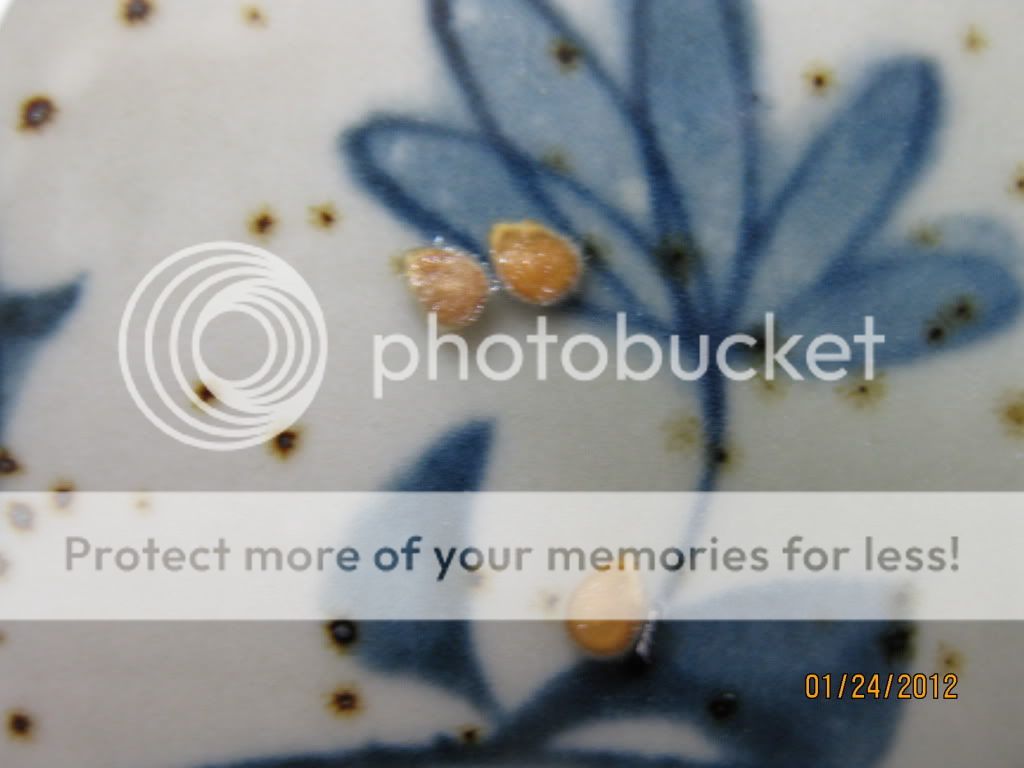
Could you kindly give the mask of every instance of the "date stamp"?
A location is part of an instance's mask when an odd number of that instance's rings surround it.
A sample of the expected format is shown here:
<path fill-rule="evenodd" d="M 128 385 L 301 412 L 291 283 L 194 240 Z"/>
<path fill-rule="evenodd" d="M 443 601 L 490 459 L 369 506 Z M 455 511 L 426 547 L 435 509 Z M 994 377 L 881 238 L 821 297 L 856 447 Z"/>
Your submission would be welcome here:
<path fill-rule="evenodd" d="M 869 674 L 858 673 L 826 674 L 811 673 L 805 676 L 805 697 L 812 700 L 957 700 L 958 676 L 954 673 L 928 675 L 907 673 Z"/>

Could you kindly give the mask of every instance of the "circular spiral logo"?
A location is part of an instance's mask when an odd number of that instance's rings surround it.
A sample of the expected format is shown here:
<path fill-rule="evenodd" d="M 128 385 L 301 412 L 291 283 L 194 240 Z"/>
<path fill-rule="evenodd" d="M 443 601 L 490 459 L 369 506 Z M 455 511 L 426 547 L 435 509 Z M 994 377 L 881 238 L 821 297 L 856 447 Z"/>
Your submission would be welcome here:
<path fill-rule="evenodd" d="M 322 382 L 327 360 L 327 333 L 322 311 L 313 291 L 297 271 L 279 257 L 263 249 L 243 243 L 217 242 L 190 247 L 163 260 L 141 280 L 124 310 L 119 333 L 119 359 L 122 373 L 133 399 L 149 420 L 166 434 L 190 446 L 217 451 L 240 450 L 264 443 L 296 422 L 312 402 Z M 243 321 L 260 331 L 233 335 L 221 346 L 230 360 L 247 357 L 263 343 L 266 355 L 254 371 L 243 376 L 219 375 L 204 357 L 203 342 L 211 327 L 226 320 Z"/>

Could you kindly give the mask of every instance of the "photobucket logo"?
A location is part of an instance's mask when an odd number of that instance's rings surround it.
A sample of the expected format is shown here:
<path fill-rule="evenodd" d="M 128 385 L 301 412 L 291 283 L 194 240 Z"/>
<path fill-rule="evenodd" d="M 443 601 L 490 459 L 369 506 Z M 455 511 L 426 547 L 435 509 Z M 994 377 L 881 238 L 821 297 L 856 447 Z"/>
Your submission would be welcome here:
<path fill-rule="evenodd" d="M 125 308 L 119 332 L 119 363 L 127 386 L 136 404 L 156 427 L 186 445 L 216 451 L 234 451 L 264 443 L 297 421 L 310 405 L 322 383 L 327 359 L 327 332 L 321 308 L 311 288 L 289 264 L 268 251 L 243 243 L 217 242 L 190 247 L 163 260 L 142 279 Z M 237 340 L 239 352 L 255 349 L 264 341 L 267 355 L 252 374 L 234 378 L 219 375 L 203 356 L 203 338 L 212 323 L 234 315 L 253 322 L 261 331 Z"/>
<path fill-rule="evenodd" d="M 706 376 L 713 365 L 727 380 L 746 381 L 760 375 L 773 382 L 780 372 L 794 380 L 804 380 L 803 370 L 818 380 L 834 382 L 849 376 L 855 346 L 863 346 L 863 354 L 858 356 L 858 374 L 870 381 L 875 378 L 876 348 L 885 343 L 885 336 L 876 333 L 874 316 L 865 316 L 863 333 L 856 334 L 849 340 L 836 334 L 823 334 L 806 340 L 799 334 L 780 339 L 773 312 L 765 315 L 763 339 L 740 333 L 723 338 L 713 352 L 709 335 L 699 336 L 696 352 L 684 354 L 678 334 L 662 340 L 645 333 L 630 333 L 627 313 L 617 313 L 614 348 L 611 352 L 603 339 L 588 333 L 567 336 L 556 358 L 562 369 L 574 381 L 588 382 L 604 376 L 613 363 L 618 381 L 648 381 L 661 373 L 667 364 L 673 375 L 683 381 L 696 381 Z M 385 382 L 409 381 L 420 369 L 422 356 L 418 343 L 406 334 L 376 335 L 374 339 L 373 398 L 383 399 Z M 480 374 L 490 381 L 505 382 L 522 374 L 526 359 L 523 343 L 508 334 L 489 335 L 477 346 L 473 359 Z M 427 349 L 427 379 L 437 381 L 441 348 L 450 346 L 457 354 L 459 380 L 469 379 L 471 355 L 466 339 L 454 333 L 439 335 L 436 314 L 428 315 Z M 547 317 L 537 316 L 535 333 L 525 336 L 526 344 L 533 348 L 537 381 L 548 380 L 549 350 L 558 345 L 561 338 L 548 332 Z M 493 364 L 491 352 L 502 347 L 508 364 L 500 369 Z M 405 356 L 401 367 L 388 366 L 386 358 L 389 352 Z M 581 366 L 577 359 L 577 350 L 588 349 L 591 365 Z M 637 367 L 633 350 L 646 350 L 646 364 Z"/>

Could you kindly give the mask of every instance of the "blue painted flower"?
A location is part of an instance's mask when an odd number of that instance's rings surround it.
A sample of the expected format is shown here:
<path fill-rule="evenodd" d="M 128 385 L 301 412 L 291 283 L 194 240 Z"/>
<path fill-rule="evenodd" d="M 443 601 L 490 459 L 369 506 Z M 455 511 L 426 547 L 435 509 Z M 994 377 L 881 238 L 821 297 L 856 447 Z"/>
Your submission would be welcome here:
<path fill-rule="evenodd" d="M 614 29 L 625 32 L 625 65 L 614 66 L 546 0 L 429 0 L 431 27 L 471 119 L 469 124 L 380 115 L 345 135 L 342 148 L 356 175 L 396 216 L 421 232 L 484 255 L 487 232 L 496 221 L 534 218 L 579 240 L 590 255 L 589 279 L 571 309 L 597 321 L 611 321 L 618 310 L 629 313 L 631 326 L 664 335 L 679 334 L 693 354 L 698 335 L 708 333 L 713 343 L 732 333 L 756 331 L 773 310 L 784 335 L 836 333 L 850 338 L 871 314 L 887 340 L 877 358 L 883 367 L 907 363 L 989 337 L 1013 322 L 1021 310 L 1021 289 L 1008 264 L 1018 253 L 1012 239 L 996 222 L 962 217 L 939 223 L 940 242 L 926 245 L 891 235 L 889 226 L 931 158 L 944 106 L 938 72 L 926 59 L 903 56 L 874 65 L 845 105 L 816 133 L 788 173 L 773 168 L 786 147 L 763 126 L 755 73 L 755 44 L 750 5 L 740 0 L 622 0 Z M 707 446 L 704 488 L 713 487 L 727 427 L 727 393 L 721 375 L 713 371 L 702 380 L 702 406 Z"/>

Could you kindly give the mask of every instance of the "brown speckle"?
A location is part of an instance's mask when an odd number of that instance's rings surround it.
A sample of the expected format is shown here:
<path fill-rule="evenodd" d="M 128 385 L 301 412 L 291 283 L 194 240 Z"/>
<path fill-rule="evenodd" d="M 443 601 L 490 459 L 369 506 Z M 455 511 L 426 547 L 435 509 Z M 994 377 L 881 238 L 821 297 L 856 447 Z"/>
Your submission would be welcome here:
<path fill-rule="evenodd" d="M 20 130 L 38 132 L 54 120 L 58 112 L 56 105 L 50 97 L 43 95 L 35 95 L 23 102 L 20 112 Z"/>
<path fill-rule="evenodd" d="M 75 486 L 72 482 L 65 480 L 60 480 L 51 487 L 51 492 L 53 495 L 53 501 L 54 505 L 58 510 L 65 511 L 70 508 L 73 501 Z"/>
<path fill-rule="evenodd" d="M 942 238 L 941 232 L 936 226 L 928 224 L 922 224 L 911 231 L 910 237 L 912 242 L 921 247 L 928 248 L 934 248 L 941 244 Z"/>
<path fill-rule="evenodd" d="M 926 340 L 930 345 L 937 346 L 945 342 L 947 337 L 947 331 L 942 325 L 936 324 L 931 324 L 926 327 L 925 336 Z"/>
<path fill-rule="evenodd" d="M 943 309 L 942 314 L 950 324 L 961 325 L 969 324 L 975 321 L 979 313 L 976 302 L 971 296 L 960 296 Z"/>
<path fill-rule="evenodd" d="M 607 263 L 609 248 L 607 244 L 600 236 L 589 233 L 585 233 L 581 239 L 581 252 L 585 262 L 598 264 Z"/>
<path fill-rule="evenodd" d="M 968 28 L 963 37 L 963 42 L 965 50 L 970 53 L 979 53 L 983 51 L 988 47 L 989 43 L 987 36 L 978 26 L 971 24 Z"/>
<path fill-rule="evenodd" d="M 242 17 L 245 22 L 251 26 L 258 27 L 263 27 L 267 26 L 268 21 L 265 13 L 262 8 L 257 5 L 247 5 L 242 8 Z"/>
<path fill-rule="evenodd" d="M 207 404 L 214 402 L 217 398 L 213 391 L 202 381 L 199 381 L 194 384 L 193 391 L 200 402 Z"/>
<path fill-rule="evenodd" d="M 9 711 L 6 718 L 8 734 L 12 740 L 21 741 L 29 741 L 33 738 L 36 728 L 33 717 L 29 714 L 20 710 Z"/>
<path fill-rule="evenodd" d="M 569 175 L 572 171 L 572 164 L 566 152 L 560 148 L 552 148 L 547 150 L 542 154 L 540 159 L 542 164 L 550 170 L 563 175 Z"/>
<path fill-rule="evenodd" d="M 700 421 L 694 414 L 683 412 L 672 417 L 665 421 L 662 426 L 665 450 L 671 453 L 679 453 L 688 454 L 693 453 L 702 440 L 702 429 Z"/>
<path fill-rule="evenodd" d="M 655 258 L 664 273 L 682 282 L 687 282 L 693 268 L 700 260 L 700 254 L 690 239 L 681 235 L 670 235 L 663 238 L 655 247 Z"/>
<path fill-rule="evenodd" d="M 840 397 L 855 408 L 862 409 L 875 406 L 883 400 L 887 393 L 887 384 L 883 374 L 878 374 L 871 380 L 862 377 L 856 378 L 839 385 L 836 390 Z"/>
<path fill-rule="evenodd" d="M 960 651 L 953 647 L 941 643 L 939 646 L 938 658 L 941 668 L 946 672 L 958 673 L 962 672 L 964 664 L 964 656 Z"/>
<path fill-rule="evenodd" d="M 778 400 L 784 397 L 787 391 L 788 380 L 776 376 L 769 380 L 763 367 L 758 369 L 754 380 L 758 386 L 758 392 L 765 400 L 774 401 Z"/>
<path fill-rule="evenodd" d="M 7 476 L 15 474 L 21 470 L 21 466 L 17 459 L 6 449 L 0 448 L 0 476 Z"/>
<path fill-rule="evenodd" d="M 720 467 L 725 467 L 731 465 L 735 460 L 734 453 L 726 446 L 720 444 L 716 445 L 708 445 L 707 450 L 712 463 Z"/>
<path fill-rule="evenodd" d="M 132 27 L 149 21 L 155 12 L 155 8 L 154 3 L 149 0 L 123 0 L 121 4 L 121 17 L 124 22 Z"/>
<path fill-rule="evenodd" d="M 819 96 L 825 96 L 835 88 L 836 84 L 836 80 L 834 71 L 825 65 L 815 64 L 807 68 L 804 74 L 804 78 L 812 94 Z"/>
<path fill-rule="evenodd" d="M 1007 395 L 999 406 L 999 417 L 1008 435 L 1015 438 L 1024 439 L 1024 390 Z"/>
<path fill-rule="evenodd" d="M 728 692 L 723 692 L 716 695 L 707 702 L 707 710 L 710 716 L 716 721 L 722 722 L 733 718 L 739 709 L 739 702 L 738 698 L 734 693 Z"/>
<path fill-rule="evenodd" d="M 358 626 L 356 622 L 349 620 L 337 620 L 326 623 L 325 630 L 332 645 L 337 649 L 346 652 L 352 648 L 358 640 L 359 634 Z"/>
<path fill-rule="evenodd" d="M 578 45 L 564 38 L 559 38 L 552 43 L 551 50 L 551 54 L 562 72 L 568 74 L 578 69 L 582 59 L 582 52 Z"/>
<path fill-rule="evenodd" d="M 309 211 L 310 215 L 309 220 L 312 226 L 324 230 L 329 230 L 334 228 L 340 220 L 340 215 L 336 207 L 333 203 L 328 202 L 323 204 L 310 207 Z"/>
<path fill-rule="evenodd" d="M 1017 168 L 1013 176 L 1010 189 L 1013 194 L 1022 199 L 1024 199 L 1024 164 L 1020 164 Z"/>
<path fill-rule="evenodd" d="M 478 745 L 482 739 L 482 729 L 476 725 L 465 725 L 458 730 L 458 736 L 459 740 L 463 745 L 470 746 Z"/>
<path fill-rule="evenodd" d="M 277 227 L 277 219 L 272 210 L 268 207 L 264 207 L 252 215 L 249 220 L 249 229 L 252 234 L 258 237 L 266 239 L 273 235 Z"/>
<path fill-rule="evenodd" d="M 18 531 L 26 532 L 32 530 L 35 525 L 35 513 L 31 506 L 23 502 L 15 501 L 8 506 L 7 515 L 11 527 Z"/>
<path fill-rule="evenodd" d="M 895 624 L 886 629 L 878 638 L 879 646 L 885 660 L 891 665 L 911 659 L 914 653 L 914 629 L 911 625 L 903 624 Z"/>
<path fill-rule="evenodd" d="M 297 450 L 300 437 L 300 432 L 295 428 L 285 430 L 278 434 L 272 439 L 271 444 L 272 451 L 281 459 L 288 459 Z"/>
<path fill-rule="evenodd" d="M 361 697 L 357 689 L 353 686 L 344 686 L 338 688 L 331 693 L 328 698 L 328 707 L 334 714 L 340 717 L 351 717 L 356 715 L 363 707 Z"/>

